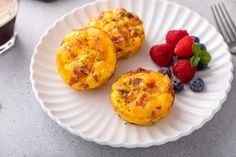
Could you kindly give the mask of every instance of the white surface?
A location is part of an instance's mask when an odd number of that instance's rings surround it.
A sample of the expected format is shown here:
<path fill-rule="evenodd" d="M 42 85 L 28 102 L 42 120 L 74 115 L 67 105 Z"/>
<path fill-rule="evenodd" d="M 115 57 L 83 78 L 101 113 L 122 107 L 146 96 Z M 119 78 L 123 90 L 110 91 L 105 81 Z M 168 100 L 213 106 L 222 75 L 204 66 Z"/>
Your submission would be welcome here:
<path fill-rule="evenodd" d="M 32 59 L 31 70 L 31 79 L 36 96 L 42 107 L 48 114 L 53 119 L 61 126 L 67 129 L 72 133 L 80 136 L 88 140 L 94 141 L 100 144 L 107 144 L 112 146 L 135 147 L 144 147 L 152 145 L 157 145 L 172 141 L 190 133 L 194 130 L 200 127 L 207 121 L 211 119 L 215 112 L 219 110 L 229 91 L 233 68 L 230 55 L 227 51 L 227 47 L 222 38 L 216 31 L 207 21 L 188 9 L 171 2 L 154 0 L 149 0 L 149 4 L 141 0 L 136 0 L 134 4 L 132 0 L 125 0 L 121 1 L 113 0 L 107 2 L 103 1 L 87 5 L 85 7 L 77 9 L 60 20 L 44 35 L 36 49 L 35 53 Z M 152 62 L 148 54 L 150 47 L 154 44 L 164 42 L 166 32 L 170 29 L 181 29 L 187 29 L 190 34 L 199 36 L 201 40 L 207 47 L 212 56 L 212 61 L 209 69 L 203 72 L 196 73 L 203 78 L 206 84 L 206 88 L 204 92 L 200 93 L 192 93 L 186 85 L 184 92 L 177 95 L 172 111 L 168 117 L 156 124 L 150 127 L 140 127 L 126 123 L 117 116 L 110 104 L 109 99 L 109 89 L 112 82 L 123 73 L 127 71 L 141 66 L 148 69 L 157 70 L 157 66 Z M 64 83 L 56 72 L 55 59 L 55 51 L 59 45 L 64 35 L 74 28 L 83 26 L 87 24 L 88 19 L 104 9 L 112 8 L 123 7 L 138 14 L 143 20 L 146 33 L 146 42 L 139 53 L 126 60 L 119 62 L 116 73 L 113 78 L 107 85 L 100 89 L 84 92 L 77 92 L 70 88 Z"/>

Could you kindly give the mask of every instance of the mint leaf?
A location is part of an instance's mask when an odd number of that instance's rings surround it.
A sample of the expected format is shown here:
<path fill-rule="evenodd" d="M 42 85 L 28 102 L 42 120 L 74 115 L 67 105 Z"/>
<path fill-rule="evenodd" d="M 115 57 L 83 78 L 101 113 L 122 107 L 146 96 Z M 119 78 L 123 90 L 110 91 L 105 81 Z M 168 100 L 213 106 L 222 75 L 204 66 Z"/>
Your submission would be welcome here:
<path fill-rule="evenodd" d="M 201 59 L 199 56 L 194 55 L 194 56 L 191 57 L 190 61 L 191 67 L 196 67 Z"/>
<path fill-rule="evenodd" d="M 192 46 L 192 51 L 194 56 L 201 56 L 201 49 L 199 44 L 198 43 L 194 43 Z"/>
<path fill-rule="evenodd" d="M 190 63 L 192 67 L 196 67 L 200 61 L 203 64 L 208 64 L 211 60 L 211 56 L 207 51 L 203 50 L 201 50 L 200 45 L 198 43 L 194 43 L 192 46 L 192 49 L 193 55 L 190 60 Z"/>
<path fill-rule="evenodd" d="M 190 63 L 192 67 L 196 67 L 200 61 L 201 60 L 200 55 L 201 57 L 201 49 L 199 44 L 198 43 L 194 43 L 192 46 L 192 49 L 193 55 L 190 60 Z"/>
<path fill-rule="evenodd" d="M 208 64 L 211 60 L 211 55 L 206 51 L 204 49 L 201 53 L 200 59 L 202 64 Z"/>

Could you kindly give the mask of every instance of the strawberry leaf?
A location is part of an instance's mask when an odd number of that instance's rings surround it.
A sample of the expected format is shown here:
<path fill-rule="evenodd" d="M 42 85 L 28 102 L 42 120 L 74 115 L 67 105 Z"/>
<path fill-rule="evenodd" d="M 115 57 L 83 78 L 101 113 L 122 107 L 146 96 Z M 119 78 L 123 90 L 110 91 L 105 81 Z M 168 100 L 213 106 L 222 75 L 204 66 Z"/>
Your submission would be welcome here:
<path fill-rule="evenodd" d="M 202 64 L 208 64 L 211 60 L 211 55 L 206 51 L 202 51 L 200 58 Z"/>

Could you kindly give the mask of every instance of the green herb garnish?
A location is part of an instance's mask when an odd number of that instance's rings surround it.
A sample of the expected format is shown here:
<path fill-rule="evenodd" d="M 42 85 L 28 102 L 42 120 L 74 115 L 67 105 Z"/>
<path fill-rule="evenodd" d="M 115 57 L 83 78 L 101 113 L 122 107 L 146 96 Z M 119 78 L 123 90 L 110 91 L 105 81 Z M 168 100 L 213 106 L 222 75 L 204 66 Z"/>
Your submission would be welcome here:
<path fill-rule="evenodd" d="M 133 84 L 132 83 L 132 79 L 129 80 L 129 85 Z"/>
<path fill-rule="evenodd" d="M 125 89 L 122 89 L 118 91 L 120 92 L 122 99 L 126 102 L 127 102 L 126 98 L 126 94 L 128 94 L 130 92 Z"/>
<path fill-rule="evenodd" d="M 126 12 L 125 15 L 125 16 L 130 17 L 132 14 L 130 12 Z"/>
<path fill-rule="evenodd" d="M 198 43 L 194 43 L 192 47 L 193 56 L 191 57 L 190 62 L 190 63 L 192 67 L 196 67 L 200 62 L 203 64 L 208 64 L 211 60 L 211 55 L 209 54 L 210 53 L 204 50 L 201 50 L 200 45 Z"/>
<path fill-rule="evenodd" d="M 142 88 L 143 91 L 146 91 L 148 89 L 146 88 Z"/>
<path fill-rule="evenodd" d="M 128 93 L 130 92 L 125 89 L 121 89 L 120 92 L 122 95 Z"/>
<path fill-rule="evenodd" d="M 200 58 L 201 58 L 201 63 L 204 64 L 208 64 L 211 60 L 211 55 L 206 51 L 202 51 Z"/>
<path fill-rule="evenodd" d="M 190 63 L 192 67 L 196 67 L 201 59 L 199 56 L 195 55 L 191 57 L 190 62 Z"/>
<path fill-rule="evenodd" d="M 105 24 L 109 24 L 110 22 L 111 21 L 105 20 Z"/>

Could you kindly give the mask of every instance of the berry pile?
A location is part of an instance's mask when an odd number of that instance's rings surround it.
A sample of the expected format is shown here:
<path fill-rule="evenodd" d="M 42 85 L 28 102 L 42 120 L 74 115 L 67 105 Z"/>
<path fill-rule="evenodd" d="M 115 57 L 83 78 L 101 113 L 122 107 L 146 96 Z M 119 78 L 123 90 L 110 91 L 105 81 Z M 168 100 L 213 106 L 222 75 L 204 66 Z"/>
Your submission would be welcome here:
<path fill-rule="evenodd" d="M 173 69 L 172 69 L 174 76 L 179 79 L 174 79 L 172 82 L 174 86 L 175 92 L 180 92 L 184 88 L 183 83 L 187 84 L 188 82 L 190 85 L 190 89 L 196 92 L 201 92 L 204 88 L 204 81 L 199 77 L 194 77 L 197 71 L 203 70 L 207 68 L 208 64 L 211 60 L 211 56 L 207 51 L 207 49 L 205 45 L 201 43 L 199 38 L 195 36 L 190 36 L 186 30 L 170 30 L 166 36 L 166 43 L 155 45 L 150 49 L 150 55 L 152 59 L 157 65 L 161 67 L 158 71 L 171 77 L 171 70 L 167 67 L 173 65 Z"/>

